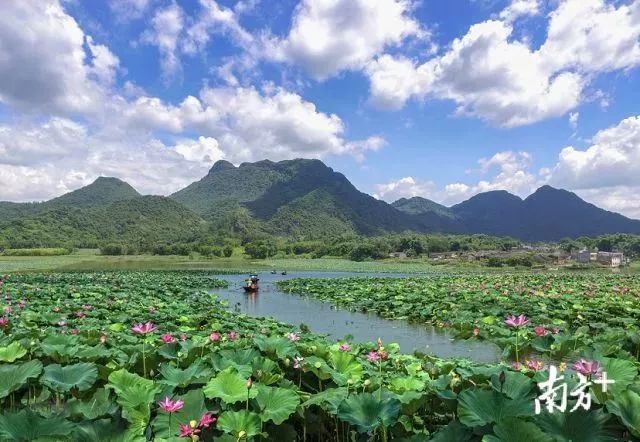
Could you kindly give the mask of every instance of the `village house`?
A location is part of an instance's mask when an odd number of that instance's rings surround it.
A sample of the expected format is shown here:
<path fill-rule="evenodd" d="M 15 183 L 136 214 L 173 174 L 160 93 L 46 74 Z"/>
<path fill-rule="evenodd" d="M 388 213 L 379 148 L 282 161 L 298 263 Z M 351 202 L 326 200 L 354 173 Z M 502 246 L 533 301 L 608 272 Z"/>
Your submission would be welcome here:
<path fill-rule="evenodd" d="M 591 253 L 587 250 L 580 250 L 582 251 L 577 251 L 572 253 L 572 259 L 578 263 L 583 263 L 587 264 L 590 263 L 591 259 Z"/>
<path fill-rule="evenodd" d="M 623 253 L 613 252 L 597 252 L 597 262 L 601 264 L 613 267 L 617 267 L 621 266 L 624 262 L 624 257 Z"/>

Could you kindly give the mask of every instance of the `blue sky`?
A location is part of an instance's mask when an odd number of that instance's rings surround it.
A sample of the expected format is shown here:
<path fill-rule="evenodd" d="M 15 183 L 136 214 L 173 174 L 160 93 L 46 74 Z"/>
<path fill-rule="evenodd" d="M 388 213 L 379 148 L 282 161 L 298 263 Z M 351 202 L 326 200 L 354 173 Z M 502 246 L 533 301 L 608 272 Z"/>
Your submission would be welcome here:
<path fill-rule="evenodd" d="M 19 201 L 45 199 L 85 185 L 100 175 L 120 176 L 145 193 L 168 194 L 203 176 L 215 160 L 226 159 L 236 164 L 263 159 L 320 158 L 349 178 L 361 190 L 389 201 L 416 194 L 450 205 L 483 191 L 504 189 L 525 197 L 544 183 L 569 189 L 597 205 L 640 219 L 640 75 L 640 0 L 283 0 L 28 0 L 3 6 L 0 27 L 0 107 L 0 199 Z"/>

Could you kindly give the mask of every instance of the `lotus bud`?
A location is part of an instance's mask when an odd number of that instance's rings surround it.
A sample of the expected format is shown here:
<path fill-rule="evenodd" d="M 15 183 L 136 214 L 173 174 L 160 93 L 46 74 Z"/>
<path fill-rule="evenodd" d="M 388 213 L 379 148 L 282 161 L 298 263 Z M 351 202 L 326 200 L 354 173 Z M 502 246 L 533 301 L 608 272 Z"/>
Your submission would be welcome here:
<path fill-rule="evenodd" d="M 353 385 L 354 384 L 354 380 L 350 378 L 350 379 L 347 380 L 347 384 L 349 385 Z"/>
<path fill-rule="evenodd" d="M 155 374 L 154 370 L 152 369 L 150 369 L 149 374 L 152 378 Z"/>
<path fill-rule="evenodd" d="M 320 362 L 316 362 L 314 365 L 314 366 L 316 369 L 320 369 L 322 365 Z"/>
<path fill-rule="evenodd" d="M 366 380 L 365 380 L 363 384 L 364 384 L 365 387 L 369 386 L 371 383 L 372 382 L 368 379 Z"/>
<path fill-rule="evenodd" d="M 288 358 L 287 357 L 284 361 L 285 366 L 288 367 L 290 364 L 290 359 Z"/>
<path fill-rule="evenodd" d="M 238 433 L 238 439 L 242 439 L 246 437 L 247 432 L 243 430 Z"/>
<path fill-rule="evenodd" d="M 251 389 L 253 384 L 253 381 L 251 377 L 249 377 L 246 383 L 247 389 Z"/>

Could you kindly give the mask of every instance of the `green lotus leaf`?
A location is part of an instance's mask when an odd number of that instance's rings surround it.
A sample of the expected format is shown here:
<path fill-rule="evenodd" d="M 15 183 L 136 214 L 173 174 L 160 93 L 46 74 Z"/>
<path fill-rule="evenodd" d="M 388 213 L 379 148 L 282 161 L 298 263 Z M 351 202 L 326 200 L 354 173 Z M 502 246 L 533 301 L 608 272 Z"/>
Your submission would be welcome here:
<path fill-rule="evenodd" d="M 135 374 L 130 373 L 124 369 L 112 372 L 109 377 L 107 387 L 112 389 L 116 392 L 118 404 L 122 407 L 122 415 L 130 424 L 127 431 L 128 437 L 135 438 L 143 434 L 149 422 L 150 416 L 150 405 L 153 401 L 156 394 L 160 391 L 159 387 L 155 386 L 152 380 L 145 379 Z"/>
<path fill-rule="evenodd" d="M 611 358 L 603 358 L 601 367 L 602 371 L 606 373 L 608 379 L 616 382 L 607 386 L 607 394 L 611 397 L 615 397 L 620 393 L 627 389 L 628 386 L 633 383 L 638 375 L 638 370 L 633 362 L 627 360 Z M 592 388 L 599 397 L 603 397 L 601 385 L 594 384 Z"/>
<path fill-rule="evenodd" d="M 632 390 L 627 390 L 615 395 L 614 399 L 607 402 L 607 409 L 612 413 L 619 417 L 622 422 L 629 430 L 633 434 L 638 437 L 640 437 L 640 395 Z"/>
<path fill-rule="evenodd" d="M 491 385 L 495 391 L 500 392 L 512 399 L 530 397 L 534 384 L 530 378 L 522 373 L 508 370 L 504 370 L 505 378 L 505 382 L 501 385 L 498 374 L 493 374 L 491 377 Z"/>
<path fill-rule="evenodd" d="M 331 374 L 333 379 L 338 385 L 342 386 L 346 385 L 349 380 L 353 380 L 355 382 L 359 381 L 362 377 L 363 373 L 363 367 L 361 363 L 357 361 L 355 357 L 350 353 L 339 351 L 333 351 L 330 356 L 330 364 L 335 371 Z"/>
<path fill-rule="evenodd" d="M 32 360 L 21 364 L 12 364 L 0 365 L 0 398 L 3 398 L 22 387 L 27 380 L 31 378 L 35 378 L 39 376 L 42 370 L 42 363 L 38 360 Z"/>
<path fill-rule="evenodd" d="M 184 405 L 182 409 L 177 412 L 172 414 L 170 419 L 169 414 L 159 409 L 157 416 L 153 422 L 153 427 L 156 438 L 170 438 L 178 435 L 180 424 L 187 424 L 192 420 L 199 421 L 202 415 L 207 411 L 205 407 L 205 399 L 201 390 L 192 390 L 183 395 L 173 397 L 172 400 L 180 400 L 184 401 Z"/>
<path fill-rule="evenodd" d="M 281 359 L 292 358 L 297 352 L 295 345 L 288 339 L 284 337 L 274 336 L 257 336 L 254 341 L 260 350 L 265 353 L 270 355 L 274 355 Z"/>
<path fill-rule="evenodd" d="M 114 413 L 117 408 L 117 406 L 110 397 L 110 391 L 104 388 L 101 388 L 96 390 L 92 397 L 89 399 L 82 401 L 75 399 L 69 402 L 68 405 L 73 415 L 81 415 L 89 419 L 94 419 Z"/>
<path fill-rule="evenodd" d="M 423 391 L 426 385 L 425 381 L 414 377 L 398 377 L 391 380 L 391 390 L 397 393 L 401 393 L 409 391 Z"/>
<path fill-rule="evenodd" d="M 547 442 L 553 442 L 553 438 L 543 433 L 542 430 L 533 423 L 524 421 L 518 418 L 509 417 L 504 419 L 493 427 L 494 435 L 487 435 L 483 438 L 483 442 L 515 442 L 524 441 Z"/>
<path fill-rule="evenodd" d="M 238 402 L 247 400 L 251 398 L 255 398 L 257 394 L 257 388 L 247 389 L 247 379 L 230 369 L 220 372 L 220 373 L 208 383 L 202 390 L 207 398 L 219 398 L 228 404 L 232 404 Z"/>
<path fill-rule="evenodd" d="M 184 388 L 194 383 L 204 384 L 206 381 L 202 378 L 207 378 L 211 376 L 212 370 L 206 367 L 199 361 L 197 361 L 189 366 L 189 367 L 183 370 L 170 364 L 162 364 L 158 371 L 163 377 L 161 383 L 168 385 Z"/>
<path fill-rule="evenodd" d="M 499 422 L 504 418 L 509 417 L 529 416 L 534 414 L 534 402 L 525 397 L 514 399 L 509 399 L 498 392 L 485 390 L 473 389 L 469 390 L 465 390 L 458 395 L 458 413 L 460 421 L 465 425 L 469 427 L 483 426 L 487 424 Z"/>
<path fill-rule="evenodd" d="M 0 439 L 25 442 L 33 441 L 42 438 L 57 439 L 69 436 L 74 429 L 74 425 L 61 416 L 53 416 L 45 418 L 27 409 L 14 413 L 7 413 L 0 416 Z"/>
<path fill-rule="evenodd" d="M 62 366 L 58 364 L 53 364 L 49 365 L 44 368 L 44 374 L 41 379 L 42 383 L 55 391 L 62 392 L 67 392 L 74 388 L 80 391 L 85 391 L 92 387 L 96 380 L 98 372 L 95 364 L 91 363 L 80 363 L 72 365 Z"/>
<path fill-rule="evenodd" d="M 338 418 L 355 426 L 359 432 L 364 433 L 370 432 L 381 426 L 387 427 L 393 425 L 397 420 L 401 405 L 400 401 L 387 395 L 382 395 L 379 399 L 378 394 L 365 393 L 350 396 L 341 403 L 338 409 Z"/>
<path fill-rule="evenodd" d="M 280 372 L 278 364 L 270 359 L 262 357 L 256 357 L 252 363 L 253 373 L 253 377 L 258 380 L 261 384 L 270 385 L 282 379 L 283 376 Z"/>
<path fill-rule="evenodd" d="M 585 442 L 612 442 L 618 440 L 606 431 L 605 424 L 611 417 L 600 410 L 586 412 L 580 409 L 573 412 L 557 413 L 543 413 L 536 417 L 536 422 L 540 428 L 557 442 L 572 442 L 576 441 Z"/>
<path fill-rule="evenodd" d="M 467 442 L 472 440 L 473 433 L 469 429 L 465 427 L 458 421 L 452 421 L 451 423 L 437 431 L 433 438 L 429 439 L 433 442 Z"/>
<path fill-rule="evenodd" d="M 297 407 L 300 403 L 300 399 L 297 393 L 289 389 L 274 387 L 270 387 L 258 384 L 256 400 L 261 410 L 261 419 L 264 421 L 272 421 L 278 426 L 296 411 Z"/>
<path fill-rule="evenodd" d="M 76 429 L 73 434 L 73 442 L 130 442 L 125 437 L 126 428 L 125 425 L 126 421 L 114 421 L 111 419 L 97 419 L 99 420 L 85 421 L 81 422 L 76 425 Z M 146 441 L 143 437 L 140 442 Z"/>
<path fill-rule="evenodd" d="M 313 405 L 319 406 L 330 414 L 337 414 L 339 405 L 348 397 L 348 389 L 343 387 L 337 388 L 329 389 L 313 395 L 306 401 L 302 404 L 303 408 L 307 408 Z"/>
<path fill-rule="evenodd" d="M 76 355 L 77 352 L 82 348 L 79 344 L 79 340 L 77 336 L 62 334 L 54 334 L 46 337 L 42 342 L 40 348 L 44 354 L 58 360 L 62 358 L 70 358 Z"/>
<path fill-rule="evenodd" d="M 107 358 L 111 356 L 111 351 L 102 345 L 98 345 L 91 347 L 86 347 L 77 352 L 76 357 L 83 360 L 95 361 L 103 358 Z"/>
<path fill-rule="evenodd" d="M 234 436 L 238 440 L 244 438 L 248 439 L 261 433 L 261 420 L 258 414 L 244 410 L 242 411 L 227 411 L 221 414 L 217 423 L 217 428 Z"/>
<path fill-rule="evenodd" d="M 12 363 L 26 355 L 27 351 L 19 342 L 13 342 L 5 347 L 0 347 L 0 362 L 5 362 Z"/>

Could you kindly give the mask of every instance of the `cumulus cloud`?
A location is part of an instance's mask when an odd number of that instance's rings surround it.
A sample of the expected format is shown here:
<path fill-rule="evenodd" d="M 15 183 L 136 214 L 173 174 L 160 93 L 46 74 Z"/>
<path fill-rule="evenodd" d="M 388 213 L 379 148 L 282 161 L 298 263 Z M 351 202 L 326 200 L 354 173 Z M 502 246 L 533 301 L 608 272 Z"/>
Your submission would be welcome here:
<path fill-rule="evenodd" d="M 107 47 L 85 34 L 57 0 L 48 0 L 48 8 L 42 8 L 39 0 L 25 0 L 4 8 L 0 23 L 0 39 L 0 99 L 12 119 L 0 123 L 0 199 L 25 200 L 48 198 L 88 183 L 100 175 L 112 175 L 127 180 L 141 191 L 151 193 L 169 193 L 201 177 L 216 160 L 223 158 L 234 162 L 253 161 L 267 157 L 275 160 L 302 157 L 322 158 L 331 155 L 348 155 L 360 159 L 365 152 L 380 149 L 385 143 L 382 138 L 374 136 L 360 140 L 347 139 L 344 121 L 339 116 L 323 112 L 300 95 L 278 87 L 204 87 L 197 96 L 188 96 L 176 105 L 150 95 L 129 81 L 118 89 L 119 60 Z M 151 21 L 156 32 L 147 36 L 163 48 L 166 69 L 171 72 L 179 61 L 175 56 L 179 26 L 181 13 L 174 2 L 155 13 Z"/>
<path fill-rule="evenodd" d="M 514 0 L 499 14 L 499 18 L 506 21 L 511 22 L 521 17 L 538 15 L 541 11 L 541 4 L 540 0 Z"/>
<path fill-rule="evenodd" d="M 291 28 L 287 36 L 283 38 L 274 38 L 266 44 L 267 57 L 276 60 L 289 62 L 300 66 L 317 80 L 323 80 L 345 70 L 359 70 L 373 57 L 388 47 L 397 45 L 410 36 L 420 37 L 427 34 L 419 22 L 412 17 L 414 0 L 302 0 L 295 11 Z"/>
<path fill-rule="evenodd" d="M 118 64 L 117 58 L 105 47 L 85 39 L 85 35 L 75 20 L 67 14 L 57 0 L 37 1 L 11 1 L 3 4 L 0 18 L 0 102 L 33 112 L 46 112 L 50 111 L 67 113 L 92 111 L 100 100 L 103 89 L 99 82 L 112 80 Z M 87 54 L 84 49 L 85 40 L 88 44 L 92 53 Z"/>
<path fill-rule="evenodd" d="M 552 171 L 551 182 L 575 189 L 588 189 L 621 186 L 640 186 L 640 116 L 633 116 L 622 121 L 617 125 L 599 132 L 592 138 L 590 147 L 582 150 L 569 145 L 560 152 L 558 162 Z"/>
<path fill-rule="evenodd" d="M 616 6 L 603 0 L 565 0 L 550 14 L 546 39 L 538 49 L 532 48 L 527 41 L 514 38 L 512 19 L 516 11 L 531 13 L 534 2 L 515 1 L 503 12 L 501 20 L 490 20 L 471 26 L 466 35 L 453 41 L 445 52 L 422 63 L 399 56 L 383 55 L 367 65 L 366 72 L 370 79 L 371 101 L 381 108 L 400 109 L 410 98 L 451 100 L 457 104 L 457 114 L 474 116 L 499 126 L 510 127 L 523 125 L 562 115 L 575 108 L 584 98 L 584 90 L 593 78 L 600 73 L 630 69 L 640 64 L 640 0 Z"/>
<path fill-rule="evenodd" d="M 374 186 L 376 197 L 389 201 L 394 201 L 402 197 L 408 197 L 419 196 L 431 199 L 449 206 L 467 199 L 476 194 L 494 190 L 505 190 L 520 196 L 526 196 L 532 192 L 542 183 L 539 177 L 529 170 L 532 158 L 530 154 L 526 152 L 503 151 L 497 153 L 491 157 L 478 160 L 478 172 L 485 176 L 497 172 L 488 179 L 484 179 L 474 184 L 459 183 L 450 183 L 439 187 L 432 181 L 423 180 L 410 177 L 406 177 L 399 180 Z"/>
<path fill-rule="evenodd" d="M 397 180 L 382 184 L 376 184 L 374 187 L 375 191 L 374 195 L 376 198 L 391 202 L 395 201 L 401 198 L 409 198 L 419 196 L 425 198 L 430 197 L 435 185 L 432 181 L 423 181 L 409 176 Z"/>
<path fill-rule="evenodd" d="M 151 28 L 146 31 L 142 36 L 142 42 L 151 45 L 157 46 L 161 56 L 161 64 L 162 70 L 166 78 L 169 78 L 181 69 L 181 64 L 178 52 L 179 46 L 179 39 L 184 27 L 184 13 L 181 7 L 175 1 L 164 8 L 157 10 L 151 20 Z"/>

